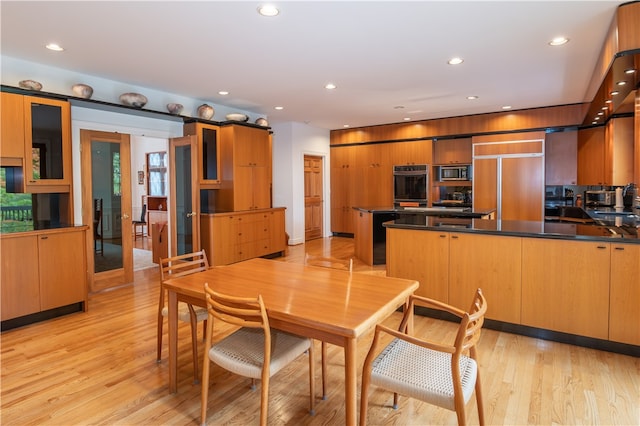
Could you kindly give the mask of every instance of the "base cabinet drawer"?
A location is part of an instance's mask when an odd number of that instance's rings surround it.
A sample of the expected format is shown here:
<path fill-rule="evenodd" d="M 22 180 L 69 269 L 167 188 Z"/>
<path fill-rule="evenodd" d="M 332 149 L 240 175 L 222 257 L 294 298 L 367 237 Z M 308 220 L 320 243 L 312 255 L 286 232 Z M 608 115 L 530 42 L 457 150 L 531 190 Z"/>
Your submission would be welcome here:
<path fill-rule="evenodd" d="M 268 210 L 238 212 L 219 214 L 201 214 L 201 235 L 202 247 L 207 253 L 211 265 L 216 266 L 229 264 L 279 252 L 285 250 L 285 223 L 284 208 L 266 209 Z"/>
<path fill-rule="evenodd" d="M 611 269 L 609 321 L 609 340 L 634 345 L 640 345 L 640 245 L 622 244 L 611 244 Z"/>

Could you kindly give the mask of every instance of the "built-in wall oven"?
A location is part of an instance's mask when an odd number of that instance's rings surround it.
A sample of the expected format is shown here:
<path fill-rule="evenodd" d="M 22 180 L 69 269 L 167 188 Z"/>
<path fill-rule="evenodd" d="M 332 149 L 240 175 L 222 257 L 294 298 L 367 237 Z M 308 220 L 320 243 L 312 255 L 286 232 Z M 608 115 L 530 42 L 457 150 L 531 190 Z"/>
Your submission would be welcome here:
<path fill-rule="evenodd" d="M 428 165 L 398 165 L 393 167 L 394 203 L 397 206 L 427 206 L 428 196 Z"/>

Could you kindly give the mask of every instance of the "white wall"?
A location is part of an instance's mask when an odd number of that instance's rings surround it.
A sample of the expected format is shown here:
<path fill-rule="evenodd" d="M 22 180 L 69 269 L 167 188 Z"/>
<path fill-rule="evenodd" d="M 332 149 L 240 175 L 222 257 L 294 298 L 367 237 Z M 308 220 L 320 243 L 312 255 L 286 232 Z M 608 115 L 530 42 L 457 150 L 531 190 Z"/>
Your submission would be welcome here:
<path fill-rule="evenodd" d="M 272 125 L 274 166 L 273 171 L 273 206 L 286 206 L 286 231 L 289 235 L 289 245 L 305 243 L 304 179 L 304 154 L 313 155 L 324 157 L 323 208 L 323 226 L 324 236 L 331 236 L 330 223 L 330 164 L 329 159 L 330 147 L 330 136 L 328 130 L 316 128 L 305 124 L 289 123 Z"/>

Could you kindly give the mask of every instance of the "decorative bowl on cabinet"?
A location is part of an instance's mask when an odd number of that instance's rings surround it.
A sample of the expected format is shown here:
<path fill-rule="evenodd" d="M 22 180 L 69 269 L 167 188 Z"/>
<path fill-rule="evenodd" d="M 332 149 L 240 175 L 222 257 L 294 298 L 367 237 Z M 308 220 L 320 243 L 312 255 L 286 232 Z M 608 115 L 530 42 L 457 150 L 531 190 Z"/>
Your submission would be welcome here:
<path fill-rule="evenodd" d="M 170 103 L 166 105 L 168 111 L 172 114 L 179 114 L 181 113 L 183 109 L 183 105 L 178 103 Z"/>
<path fill-rule="evenodd" d="M 148 101 L 144 95 L 136 93 L 123 93 L 119 98 L 122 104 L 129 106 L 134 106 L 132 107 L 141 108 L 145 106 Z"/>
<path fill-rule="evenodd" d="M 214 115 L 215 111 L 213 107 L 207 104 L 203 104 L 198 107 L 197 112 L 199 117 L 206 120 L 210 120 Z"/>
<path fill-rule="evenodd" d="M 265 127 L 268 127 L 269 125 L 269 124 L 266 118 L 261 117 L 257 119 L 256 118 L 255 124 Z"/>
<path fill-rule="evenodd" d="M 245 114 L 237 113 L 231 113 L 226 115 L 226 119 L 230 121 L 236 121 L 245 122 L 249 119 L 248 118 Z"/>
<path fill-rule="evenodd" d="M 32 80 L 22 80 L 20 81 L 19 82 L 19 87 L 30 90 L 39 91 L 43 88 L 42 84 L 36 81 Z"/>
<path fill-rule="evenodd" d="M 91 86 L 84 84 L 76 84 L 72 86 L 72 92 L 78 97 L 86 99 L 90 99 L 93 93 L 93 89 Z"/>

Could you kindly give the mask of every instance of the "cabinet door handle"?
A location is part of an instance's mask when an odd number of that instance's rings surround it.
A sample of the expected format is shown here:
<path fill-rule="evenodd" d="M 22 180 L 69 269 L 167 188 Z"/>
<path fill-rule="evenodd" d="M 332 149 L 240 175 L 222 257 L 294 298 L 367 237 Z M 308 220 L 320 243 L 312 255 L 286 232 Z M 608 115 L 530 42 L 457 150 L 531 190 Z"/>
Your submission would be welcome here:
<path fill-rule="evenodd" d="M 446 238 L 446 235 L 439 235 L 440 238 Z"/>
<path fill-rule="evenodd" d="M 597 246 L 597 249 L 606 249 L 606 246 Z"/>
<path fill-rule="evenodd" d="M 616 247 L 613 249 L 617 250 L 624 251 L 624 248 L 622 247 Z"/>
<path fill-rule="evenodd" d="M 458 236 L 456 235 L 452 235 L 451 238 L 454 239 L 458 239 Z"/>
<path fill-rule="evenodd" d="M 44 240 L 48 239 L 48 236 L 42 236 L 41 239 Z"/>

